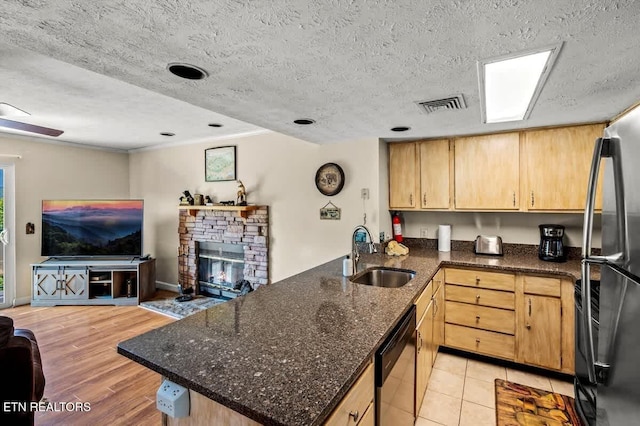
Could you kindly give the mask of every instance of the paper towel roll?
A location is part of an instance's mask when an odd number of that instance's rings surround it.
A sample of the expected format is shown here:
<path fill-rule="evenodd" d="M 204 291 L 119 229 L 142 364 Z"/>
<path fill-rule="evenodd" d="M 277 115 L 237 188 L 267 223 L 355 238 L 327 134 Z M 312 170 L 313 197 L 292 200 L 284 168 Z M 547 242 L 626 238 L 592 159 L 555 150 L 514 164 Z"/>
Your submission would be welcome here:
<path fill-rule="evenodd" d="M 438 230 L 438 250 L 442 252 L 450 252 L 451 248 L 451 225 L 439 225 Z"/>

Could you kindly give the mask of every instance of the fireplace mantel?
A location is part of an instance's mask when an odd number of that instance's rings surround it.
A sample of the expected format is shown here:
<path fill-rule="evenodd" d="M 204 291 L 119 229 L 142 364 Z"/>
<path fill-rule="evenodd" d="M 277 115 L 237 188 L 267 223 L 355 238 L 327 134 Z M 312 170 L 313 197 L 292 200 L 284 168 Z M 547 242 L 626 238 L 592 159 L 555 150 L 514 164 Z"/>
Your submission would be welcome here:
<path fill-rule="evenodd" d="M 187 210 L 190 215 L 196 217 L 199 210 L 222 211 L 230 211 L 239 212 L 241 217 L 246 218 L 248 214 L 248 212 L 257 210 L 261 207 L 256 205 L 238 206 L 214 205 L 180 205 L 178 208 L 181 210 Z"/>

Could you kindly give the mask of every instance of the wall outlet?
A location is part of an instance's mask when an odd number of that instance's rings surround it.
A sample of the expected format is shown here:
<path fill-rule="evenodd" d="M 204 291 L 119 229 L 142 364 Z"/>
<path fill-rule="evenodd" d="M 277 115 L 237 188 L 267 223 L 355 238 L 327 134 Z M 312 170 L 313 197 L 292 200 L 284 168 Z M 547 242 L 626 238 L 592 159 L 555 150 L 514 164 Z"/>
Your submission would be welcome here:
<path fill-rule="evenodd" d="M 369 199 L 369 189 L 367 188 L 362 188 L 361 191 L 361 198 L 364 199 Z"/>
<path fill-rule="evenodd" d="M 164 380 L 157 392 L 156 397 L 156 406 L 158 410 L 174 418 L 184 417 L 188 417 L 190 408 L 189 393 L 188 389 L 168 380 Z"/>
<path fill-rule="evenodd" d="M 420 228 L 420 237 L 423 238 L 428 238 L 428 228 Z"/>

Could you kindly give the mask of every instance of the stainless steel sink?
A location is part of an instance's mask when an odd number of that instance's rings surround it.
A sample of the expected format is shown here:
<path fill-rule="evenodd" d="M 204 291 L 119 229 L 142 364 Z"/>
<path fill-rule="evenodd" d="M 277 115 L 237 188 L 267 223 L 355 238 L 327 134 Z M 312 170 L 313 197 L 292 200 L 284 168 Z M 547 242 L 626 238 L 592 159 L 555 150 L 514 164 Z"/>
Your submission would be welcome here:
<path fill-rule="evenodd" d="M 415 276 L 415 271 L 405 269 L 401 269 L 384 267 L 371 267 L 353 276 L 350 280 L 355 283 L 374 286 L 392 288 L 398 288 L 403 286 Z"/>

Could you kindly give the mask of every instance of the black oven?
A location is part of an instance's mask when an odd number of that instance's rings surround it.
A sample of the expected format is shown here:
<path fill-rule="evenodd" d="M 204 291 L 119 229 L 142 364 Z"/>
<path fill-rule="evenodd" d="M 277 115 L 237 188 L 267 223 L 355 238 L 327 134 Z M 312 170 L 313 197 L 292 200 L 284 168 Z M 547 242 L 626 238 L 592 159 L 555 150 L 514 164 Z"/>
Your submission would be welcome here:
<path fill-rule="evenodd" d="M 600 282 L 591 280 L 591 307 L 592 313 L 591 324 L 584 324 L 583 317 L 581 280 L 577 280 L 575 287 L 575 366 L 576 376 L 574 380 L 575 402 L 577 411 L 584 425 L 595 426 L 597 421 L 596 409 L 597 385 L 590 381 L 587 366 L 587 358 L 585 354 L 587 346 L 586 336 L 587 330 L 586 326 L 593 326 L 594 340 L 594 346 L 598 348 L 599 320 L 599 298 Z"/>

